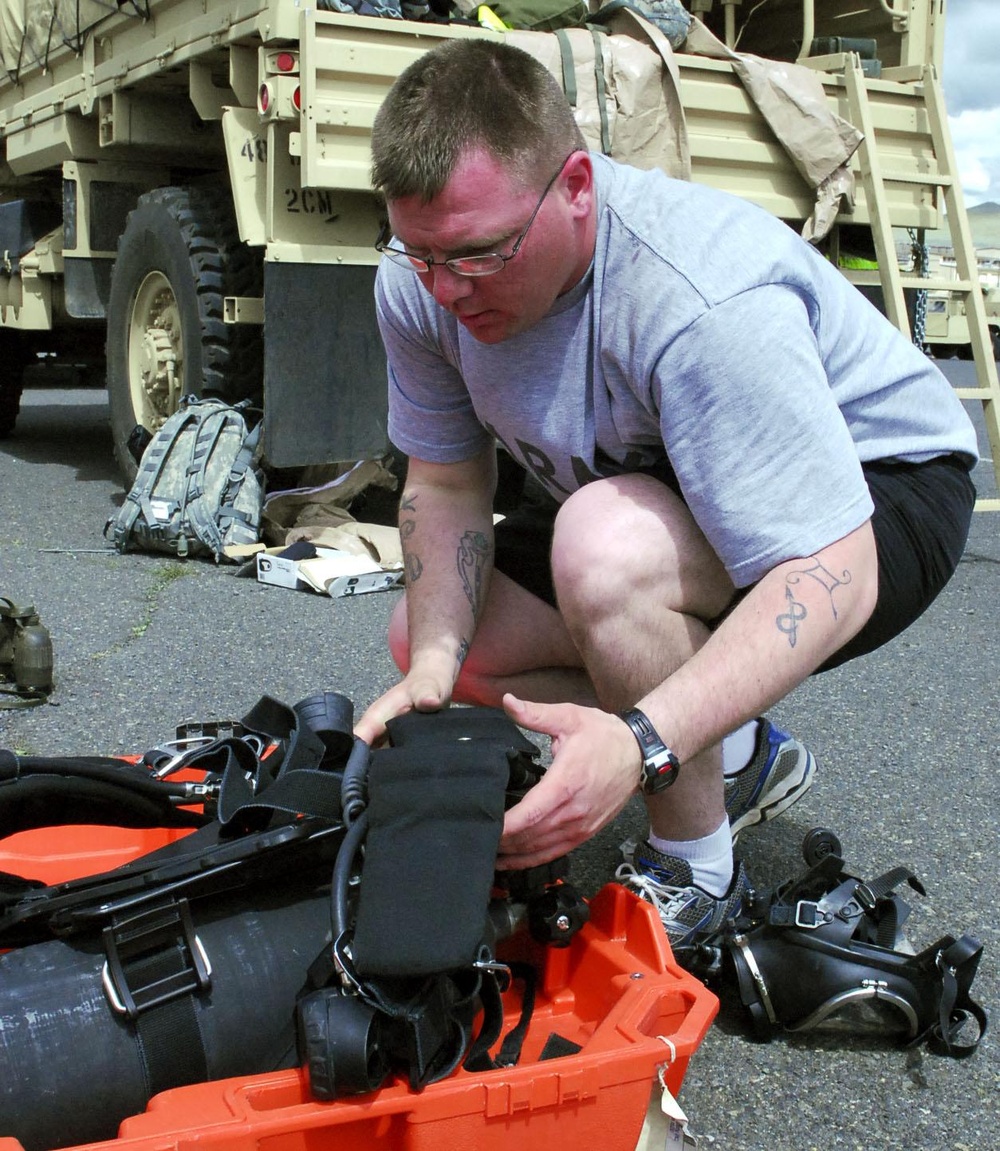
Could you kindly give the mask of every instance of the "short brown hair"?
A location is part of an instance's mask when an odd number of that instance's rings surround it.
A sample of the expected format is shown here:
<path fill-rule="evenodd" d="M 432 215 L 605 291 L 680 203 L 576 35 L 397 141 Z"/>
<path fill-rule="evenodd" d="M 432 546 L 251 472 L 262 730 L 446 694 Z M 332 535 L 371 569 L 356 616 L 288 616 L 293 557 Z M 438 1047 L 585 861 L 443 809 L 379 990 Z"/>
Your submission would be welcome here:
<path fill-rule="evenodd" d="M 426 53 L 400 74 L 375 117 L 372 135 L 372 184 L 389 200 L 417 194 L 427 203 L 442 191 L 463 153 L 479 147 L 513 169 L 513 175 L 527 183 L 549 174 L 554 161 L 586 146 L 571 109 L 554 76 L 529 54 L 506 43 L 485 39 L 454 39 Z"/>

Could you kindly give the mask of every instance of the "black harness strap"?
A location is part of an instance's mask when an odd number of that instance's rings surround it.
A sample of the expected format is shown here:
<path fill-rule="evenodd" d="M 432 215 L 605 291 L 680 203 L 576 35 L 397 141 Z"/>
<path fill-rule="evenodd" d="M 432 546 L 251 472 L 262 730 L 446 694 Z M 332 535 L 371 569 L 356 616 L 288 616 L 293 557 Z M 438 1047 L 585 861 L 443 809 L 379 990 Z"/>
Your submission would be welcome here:
<path fill-rule="evenodd" d="M 266 696 L 241 720 L 245 729 L 281 743 L 284 747 L 276 775 L 271 773 L 270 758 L 255 759 L 252 772 L 237 764 L 224 768 L 218 804 L 219 819 L 223 825 L 259 829 L 270 821 L 276 811 L 293 816 L 305 814 L 338 821 L 341 815 L 340 786 L 332 786 L 334 773 L 344 769 L 344 762 L 353 747 L 353 706 L 347 698 L 331 692 L 308 698 L 292 708 Z"/>
<path fill-rule="evenodd" d="M 488 1053 L 501 1034 L 503 1019 L 503 1007 L 500 985 L 494 976 L 484 980 L 482 999 L 484 1017 L 482 1026 L 471 1047 L 463 1065 L 467 1071 L 478 1072 L 513 1066 L 517 1064 L 534 1009 L 537 983 L 537 970 L 527 963 L 511 963 L 510 968 L 512 976 L 523 983 L 522 1004 L 518 1022 L 504 1038 L 497 1056 L 493 1059 Z"/>
<path fill-rule="evenodd" d="M 135 912 L 116 915 L 102 933 L 107 957 L 104 978 L 105 989 L 113 1008 L 131 1022 L 149 1097 L 169 1087 L 204 1081 L 210 1077 L 207 1058 L 193 997 L 211 989 L 211 971 L 192 923 L 186 899 Z"/>
<path fill-rule="evenodd" d="M 947 938 L 942 941 L 944 945 L 937 955 L 936 963 L 942 979 L 942 992 L 939 1007 L 938 1021 L 927 1037 L 930 1050 L 956 1058 L 966 1058 L 974 1053 L 987 1030 L 988 1018 L 983 1008 L 970 998 L 970 990 L 982 952 L 982 944 L 974 937 L 964 935 L 957 940 L 949 942 Z M 969 1017 L 975 1020 L 979 1030 L 975 1039 L 965 1044 L 958 1043 L 957 1039 Z"/>

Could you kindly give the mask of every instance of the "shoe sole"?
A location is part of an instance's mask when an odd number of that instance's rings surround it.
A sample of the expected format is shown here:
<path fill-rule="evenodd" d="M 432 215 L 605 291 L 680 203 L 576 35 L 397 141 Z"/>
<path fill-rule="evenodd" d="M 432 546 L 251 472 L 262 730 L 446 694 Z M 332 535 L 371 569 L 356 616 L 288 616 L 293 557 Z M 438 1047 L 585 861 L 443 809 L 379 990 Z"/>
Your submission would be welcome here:
<path fill-rule="evenodd" d="M 782 780 L 781 790 L 772 793 L 764 792 L 761 803 L 747 810 L 731 828 L 732 842 L 736 842 L 740 833 L 747 828 L 769 821 L 784 812 L 798 801 L 811 786 L 815 775 L 816 763 L 812 753 L 805 749 L 805 763 L 800 765 L 800 770 Z"/>

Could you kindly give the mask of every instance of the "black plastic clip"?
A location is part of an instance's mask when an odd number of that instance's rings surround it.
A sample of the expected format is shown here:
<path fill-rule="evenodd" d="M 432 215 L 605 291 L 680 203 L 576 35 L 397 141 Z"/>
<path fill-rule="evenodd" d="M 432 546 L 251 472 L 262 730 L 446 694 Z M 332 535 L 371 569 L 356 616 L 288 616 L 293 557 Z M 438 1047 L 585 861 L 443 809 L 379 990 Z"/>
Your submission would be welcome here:
<path fill-rule="evenodd" d="M 103 930 L 103 942 L 107 957 L 102 972 L 104 990 L 113 1009 L 133 1021 L 145 1012 L 186 995 L 206 991 L 211 985 L 211 964 L 195 931 L 187 900 L 181 900 L 137 912 L 113 923 Z"/>

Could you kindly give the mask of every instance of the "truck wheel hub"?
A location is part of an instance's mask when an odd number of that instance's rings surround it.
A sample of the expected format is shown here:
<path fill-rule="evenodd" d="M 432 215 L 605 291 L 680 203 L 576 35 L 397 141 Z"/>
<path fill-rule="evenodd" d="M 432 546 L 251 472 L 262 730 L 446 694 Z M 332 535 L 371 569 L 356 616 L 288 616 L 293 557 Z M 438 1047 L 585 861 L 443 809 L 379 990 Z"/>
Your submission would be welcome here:
<path fill-rule="evenodd" d="M 164 328 L 149 328 L 142 339 L 140 358 L 140 368 L 147 391 L 153 391 L 169 387 L 171 379 L 176 375 L 177 361 L 177 350 L 171 333 Z"/>

